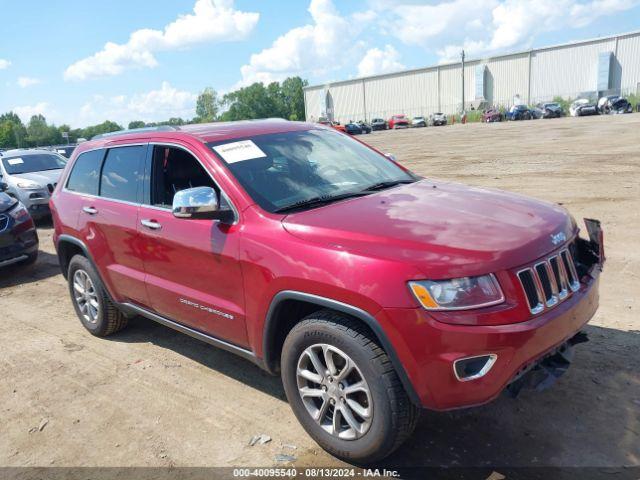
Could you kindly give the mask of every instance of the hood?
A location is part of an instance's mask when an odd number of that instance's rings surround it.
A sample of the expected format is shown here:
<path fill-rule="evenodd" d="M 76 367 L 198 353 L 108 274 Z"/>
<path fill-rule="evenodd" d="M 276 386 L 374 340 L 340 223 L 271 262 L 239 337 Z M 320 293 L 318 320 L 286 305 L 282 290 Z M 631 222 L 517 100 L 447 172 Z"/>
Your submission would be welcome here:
<path fill-rule="evenodd" d="M 17 200 L 16 200 L 5 193 L 0 192 L 0 213 L 6 212 L 7 211 L 11 209 L 17 202 Z"/>
<path fill-rule="evenodd" d="M 561 110 L 561 107 L 557 105 L 550 105 L 545 107 L 545 109 L 546 109 L 553 112 L 557 112 Z"/>
<path fill-rule="evenodd" d="M 282 221 L 285 229 L 299 238 L 341 249 L 354 254 L 410 263 L 428 278 L 449 278 L 453 276 L 478 275 L 526 264 L 560 247 L 557 235 L 562 232 L 568 241 L 576 231 L 575 224 L 569 214 L 560 206 L 510 193 L 471 187 L 459 184 L 424 180 L 410 185 L 403 185 L 367 196 L 356 198 L 315 209 L 289 215 Z"/>
<path fill-rule="evenodd" d="M 49 170 L 38 172 L 27 173 L 17 174 L 12 175 L 12 178 L 29 180 L 37 183 L 45 187 L 49 183 L 53 184 L 57 182 L 63 170 L 61 169 L 57 169 L 55 170 Z"/>

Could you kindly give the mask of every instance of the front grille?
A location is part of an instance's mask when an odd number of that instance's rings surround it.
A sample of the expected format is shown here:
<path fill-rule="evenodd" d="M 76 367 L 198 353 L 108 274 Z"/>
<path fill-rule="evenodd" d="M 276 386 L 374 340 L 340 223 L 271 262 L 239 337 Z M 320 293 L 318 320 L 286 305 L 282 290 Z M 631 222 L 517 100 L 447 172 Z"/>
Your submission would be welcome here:
<path fill-rule="evenodd" d="M 517 275 L 521 283 L 530 310 L 534 315 L 552 307 L 564 300 L 580 287 L 579 280 L 571 254 L 567 248 L 558 254 L 549 257 L 533 266 L 520 270 Z"/>
<path fill-rule="evenodd" d="M 0 232 L 3 232 L 7 227 L 9 222 L 9 218 L 7 215 L 1 214 L 0 215 Z"/>

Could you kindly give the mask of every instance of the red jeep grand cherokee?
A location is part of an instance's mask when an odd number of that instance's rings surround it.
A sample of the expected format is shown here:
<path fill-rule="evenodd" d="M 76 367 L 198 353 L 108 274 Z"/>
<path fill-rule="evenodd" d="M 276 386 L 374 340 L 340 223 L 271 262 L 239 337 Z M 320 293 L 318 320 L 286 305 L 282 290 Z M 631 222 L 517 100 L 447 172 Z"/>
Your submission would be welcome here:
<path fill-rule="evenodd" d="M 292 410 L 309 434 L 325 449 L 342 459 L 367 463 L 388 455 L 412 433 L 420 408 L 451 409 L 489 402 L 508 386 L 543 368 L 545 361 L 570 349 L 580 328 L 593 316 L 598 304 L 598 275 L 603 261 L 602 236 L 598 221 L 587 221 L 590 240 L 580 238 L 573 217 L 557 205 L 512 194 L 419 178 L 376 150 L 323 125 L 271 120 L 123 132 L 86 142 L 76 149 L 51 199 L 57 251 L 76 312 L 87 331 L 101 337 L 122 329 L 131 316 L 140 315 L 247 358 L 272 373 L 280 372 Z"/>

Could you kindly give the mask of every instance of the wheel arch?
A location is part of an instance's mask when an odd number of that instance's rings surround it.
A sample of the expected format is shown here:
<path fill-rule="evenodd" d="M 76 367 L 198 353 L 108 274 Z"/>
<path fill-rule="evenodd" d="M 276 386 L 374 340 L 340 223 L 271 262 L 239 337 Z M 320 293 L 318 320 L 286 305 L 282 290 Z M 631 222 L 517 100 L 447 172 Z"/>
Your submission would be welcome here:
<path fill-rule="evenodd" d="M 284 339 L 293 326 L 301 321 L 306 315 L 322 309 L 328 309 L 343 313 L 365 324 L 373 334 L 389 357 L 407 394 L 414 405 L 420 406 L 421 402 L 391 342 L 375 317 L 366 311 L 352 305 L 332 299 L 308 293 L 290 290 L 286 290 L 276 294 L 272 300 L 267 313 L 263 329 L 263 366 L 269 373 L 276 374 L 279 370 L 280 356 Z M 294 308 L 294 314 L 287 315 L 288 308 Z"/>
<path fill-rule="evenodd" d="M 95 264 L 85 244 L 80 240 L 70 235 L 63 234 L 58 237 L 56 244 L 56 248 L 59 264 L 63 277 L 67 280 L 68 269 L 70 261 L 76 254 L 80 254 L 86 257 L 93 265 L 95 268 Z"/>

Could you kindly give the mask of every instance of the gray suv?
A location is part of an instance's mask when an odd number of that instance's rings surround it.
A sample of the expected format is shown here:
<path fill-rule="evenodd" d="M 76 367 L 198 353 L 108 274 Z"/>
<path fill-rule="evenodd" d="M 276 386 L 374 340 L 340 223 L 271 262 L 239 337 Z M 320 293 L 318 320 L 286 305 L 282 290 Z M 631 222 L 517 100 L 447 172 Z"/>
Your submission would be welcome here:
<path fill-rule="evenodd" d="M 0 183 L 6 184 L 6 193 L 20 201 L 26 207 L 33 218 L 40 218 L 46 216 L 50 213 L 48 204 L 50 196 L 66 163 L 66 159 L 59 154 L 46 150 L 32 149 L 34 150 L 11 150 L 0 153 Z"/>

